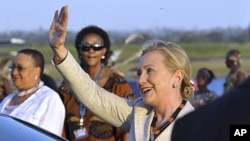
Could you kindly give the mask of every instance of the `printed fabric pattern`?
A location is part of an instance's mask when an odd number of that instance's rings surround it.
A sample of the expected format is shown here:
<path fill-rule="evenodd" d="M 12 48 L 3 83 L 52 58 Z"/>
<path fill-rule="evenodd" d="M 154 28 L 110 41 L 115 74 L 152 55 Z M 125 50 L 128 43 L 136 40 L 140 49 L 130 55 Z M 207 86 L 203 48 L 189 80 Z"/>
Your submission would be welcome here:
<path fill-rule="evenodd" d="M 75 98 L 72 91 L 67 84 L 63 81 L 60 86 L 59 89 L 59 93 L 62 100 L 65 106 L 66 110 L 66 115 L 64 128 L 63 133 L 63 137 L 64 137 L 72 141 L 104 141 L 102 140 L 109 141 L 122 141 L 122 137 L 125 132 L 123 131 L 119 128 L 114 127 L 111 125 L 105 122 L 104 121 L 93 114 L 88 110 L 86 110 L 86 114 L 84 116 L 84 122 L 83 126 L 79 126 L 80 120 L 80 108 L 78 100 Z M 134 95 L 131 88 L 129 83 L 125 80 L 125 78 L 114 72 L 103 87 L 105 89 L 108 91 L 113 93 L 121 97 L 130 98 L 134 98 Z M 76 139 L 74 132 L 75 131 L 81 128 L 86 128 L 88 135 L 88 136 L 80 139 Z"/>

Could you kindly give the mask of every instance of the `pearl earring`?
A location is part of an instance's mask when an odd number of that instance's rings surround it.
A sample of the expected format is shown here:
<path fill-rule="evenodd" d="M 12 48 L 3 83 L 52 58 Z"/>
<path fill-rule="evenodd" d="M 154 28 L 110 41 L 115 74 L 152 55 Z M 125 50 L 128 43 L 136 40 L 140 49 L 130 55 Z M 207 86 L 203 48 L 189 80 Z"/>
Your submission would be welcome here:
<path fill-rule="evenodd" d="M 176 88 L 177 86 L 176 82 L 173 84 L 173 88 Z"/>
<path fill-rule="evenodd" d="M 105 58 L 104 54 L 101 58 L 101 59 L 105 59 Z"/>

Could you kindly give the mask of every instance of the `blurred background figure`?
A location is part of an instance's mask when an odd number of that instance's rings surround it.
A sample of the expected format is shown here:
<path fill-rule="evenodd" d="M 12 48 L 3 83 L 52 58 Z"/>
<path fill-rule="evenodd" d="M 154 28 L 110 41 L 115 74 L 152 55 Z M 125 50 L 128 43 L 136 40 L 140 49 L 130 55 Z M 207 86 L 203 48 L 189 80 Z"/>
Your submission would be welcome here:
<path fill-rule="evenodd" d="M 201 106 L 210 102 L 218 97 L 216 93 L 215 92 L 208 89 L 208 86 L 212 81 L 215 77 L 214 72 L 213 74 L 212 70 L 206 68 L 202 68 L 198 70 L 196 78 L 197 88 L 197 90 L 195 90 L 194 97 L 190 100 L 191 104 L 195 107 L 195 109 L 199 108 Z"/>
<path fill-rule="evenodd" d="M 4 98 L 5 97 L 12 92 L 11 88 L 11 84 L 7 78 L 3 76 L 0 75 L 0 103 Z"/>
<path fill-rule="evenodd" d="M 243 82 L 248 76 L 248 72 L 241 67 L 241 54 L 238 49 L 233 49 L 229 51 L 228 51 L 225 58 L 225 63 L 227 67 L 228 68 L 230 69 L 229 73 L 226 77 L 224 85 L 224 93 L 229 90 Z"/>
<path fill-rule="evenodd" d="M 89 75 L 91 79 L 92 79 L 101 87 L 119 96 L 127 98 L 133 98 L 133 92 L 130 84 L 126 81 L 124 77 L 118 74 L 117 72 L 109 68 L 113 65 L 108 65 L 108 60 L 112 53 L 110 50 L 110 40 L 108 34 L 104 30 L 99 27 L 95 26 L 87 26 L 77 33 L 75 43 L 75 47 L 77 51 L 80 65 Z M 68 139 L 72 141 L 78 140 L 79 141 L 127 141 L 128 133 L 105 122 L 87 109 L 86 109 L 84 105 L 75 98 L 73 93 L 67 84 L 63 81 L 60 86 L 58 91 L 62 99 L 66 109 L 66 116 L 63 136 Z"/>
<path fill-rule="evenodd" d="M 8 80 L 3 71 L 3 62 L 4 61 L 0 60 L 0 103 L 4 98 L 5 97 L 12 92 L 12 89 L 10 81 Z"/>
<path fill-rule="evenodd" d="M 12 116 L 30 123 L 45 129 L 57 135 L 61 136 L 62 132 L 65 114 L 65 109 L 63 104 L 58 94 L 53 90 L 45 85 L 43 81 L 41 81 L 41 76 L 44 70 L 44 58 L 42 54 L 38 51 L 33 49 L 21 49 L 17 54 L 14 58 L 13 56 L 12 64 L 10 67 L 10 72 L 13 83 L 17 90 L 4 98 L 0 105 L 0 113 Z"/>

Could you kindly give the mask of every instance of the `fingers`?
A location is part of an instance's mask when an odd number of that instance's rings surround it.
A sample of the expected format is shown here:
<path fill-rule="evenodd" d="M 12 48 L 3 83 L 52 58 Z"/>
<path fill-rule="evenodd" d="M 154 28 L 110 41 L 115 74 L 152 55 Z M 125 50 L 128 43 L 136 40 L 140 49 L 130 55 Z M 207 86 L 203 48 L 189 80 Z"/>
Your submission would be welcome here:
<path fill-rule="evenodd" d="M 58 10 L 56 10 L 54 16 L 53 24 L 54 23 L 58 20 Z"/>
<path fill-rule="evenodd" d="M 57 23 L 61 23 L 60 24 L 63 29 L 66 29 L 68 24 L 68 6 L 65 6 L 61 8 L 60 14 L 57 21 L 59 22 Z"/>
<path fill-rule="evenodd" d="M 51 30 L 55 28 L 55 24 L 58 18 L 58 11 L 56 9 L 53 20 L 51 24 L 50 29 Z"/>
<path fill-rule="evenodd" d="M 51 24 L 49 34 L 49 44 L 52 49 L 54 52 L 54 59 L 53 59 L 55 64 L 56 64 L 65 58 L 67 54 L 67 50 L 64 46 L 65 41 L 67 32 L 68 18 L 68 6 L 65 6 L 61 8 L 60 12 L 59 14 L 58 9 L 56 12 L 55 10 L 54 18 Z"/>
<path fill-rule="evenodd" d="M 67 30 L 68 20 L 68 6 L 63 6 L 60 11 L 60 13 L 58 11 L 57 9 L 55 12 L 54 17 L 50 27 L 50 30 L 49 37 L 54 36 L 52 35 L 55 31 L 59 30 L 61 31 L 65 31 Z M 59 14 L 59 15 L 58 16 L 58 12 Z"/>
<path fill-rule="evenodd" d="M 49 36 L 49 42 L 50 44 L 53 48 L 61 46 L 64 44 L 67 32 L 68 16 L 68 6 L 64 6 L 63 8 L 62 6 L 60 13 L 59 13 L 57 9 L 55 12 L 54 17 L 50 27 Z"/>
<path fill-rule="evenodd" d="M 63 6 L 65 7 L 62 7 L 60 12 L 58 17 L 58 10 L 55 11 L 54 18 L 51 25 L 50 29 L 61 28 L 66 29 L 68 22 L 68 6 Z"/>
<path fill-rule="evenodd" d="M 50 26 L 49 35 L 49 39 L 51 39 L 53 35 L 53 33 L 55 30 L 56 20 L 57 22 L 58 16 L 58 10 L 56 10 L 54 16 L 54 17 Z"/>

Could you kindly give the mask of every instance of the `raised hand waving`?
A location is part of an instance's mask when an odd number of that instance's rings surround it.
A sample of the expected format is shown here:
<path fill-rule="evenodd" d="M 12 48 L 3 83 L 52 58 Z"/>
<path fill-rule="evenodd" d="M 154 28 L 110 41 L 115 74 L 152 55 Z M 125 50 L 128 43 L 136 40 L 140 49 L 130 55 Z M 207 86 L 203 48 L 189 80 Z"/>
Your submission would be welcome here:
<path fill-rule="evenodd" d="M 68 6 L 63 6 L 61 9 L 60 13 L 58 15 L 58 10 L 55 11 L 54 17 L 50 27 L 49 34 L 49 44 L 52 49 L 54 52 L 54 59 L 55 63 L 59 63 L 65 58 L 67 54 L 67 50 L 64 46 L 66 38 L 67 33 L 68 17 Z"/>

